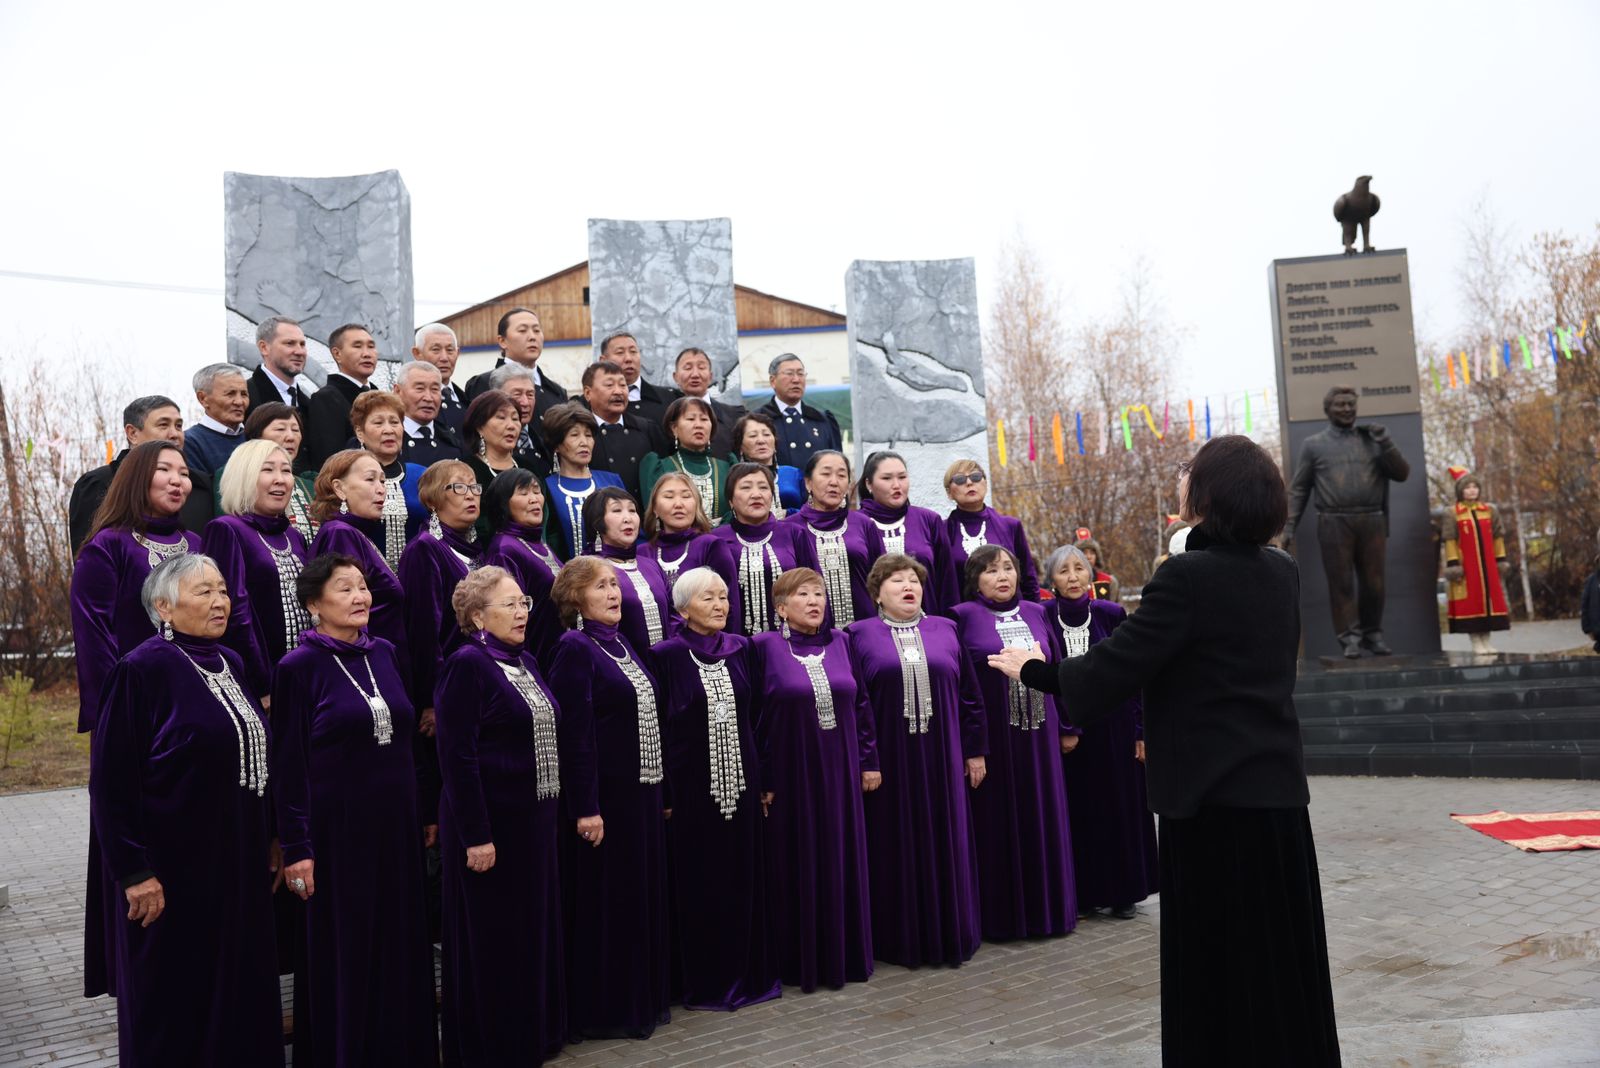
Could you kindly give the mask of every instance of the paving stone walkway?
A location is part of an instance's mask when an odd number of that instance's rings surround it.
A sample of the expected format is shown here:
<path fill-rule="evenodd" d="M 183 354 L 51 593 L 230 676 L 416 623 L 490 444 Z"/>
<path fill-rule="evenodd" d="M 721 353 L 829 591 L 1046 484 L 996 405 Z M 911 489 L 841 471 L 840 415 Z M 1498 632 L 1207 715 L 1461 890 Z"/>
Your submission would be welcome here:
<path fill-rule="evenodd" d="M 1337 1012 L 1346 1065 L 1548 1067 L 1600 1064 L 1600 851 L 1529 855 L 1449 821 L 1449 812 L 1600 809 L 1600 789 L 1593 783 L 1525 780 L 1313 778 L 1312 818 L 1321 866 Z M 648 1042 L 591 1042 L 573 1047 L 554 1063 L 572 1068 L 648 1065 L 954 1066 L 993 1065 L 1153 1066 L 1159 1064 L 1157 939 L 1160 909 L 1152 900 L 1132 922 L 1090 918 L 1066 939 L 984 946 L 967 967 L 913 972 L 883 965 L 868 984 L 807 996 L 791 990 L 780 1000 L 729 1015 L 681 1011 Z M 0 1066 L 108 1064 L 116 1062 L 115 1003 L 79 998 L 83 857 L 88 807 L 84 790 L 68 790 L 0 798 L 0 883 L 9 883 L 11 905 L 0 911 Z"/>

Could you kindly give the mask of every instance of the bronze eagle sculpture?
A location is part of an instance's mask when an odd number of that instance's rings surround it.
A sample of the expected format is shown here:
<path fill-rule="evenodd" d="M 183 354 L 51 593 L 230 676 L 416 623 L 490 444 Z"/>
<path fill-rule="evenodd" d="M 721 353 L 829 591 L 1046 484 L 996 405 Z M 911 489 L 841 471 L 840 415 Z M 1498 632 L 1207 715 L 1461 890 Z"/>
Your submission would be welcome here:
<path fill-rule="evenodd" d="M 1370 242 L 1370 220 L 1380 210 L 1380 198 L 1370 191 L 1371 176 L 1361 176 L 1356 179 L 1353 189 L 1338 198 L 1334 206 L 1334 216 L 1341 224 L 1345 255 L 1355 255 L 1356 228 L 1359 224 L 1363 243 L 1363 252 L 1368 253 L 1375 251 Z"/>

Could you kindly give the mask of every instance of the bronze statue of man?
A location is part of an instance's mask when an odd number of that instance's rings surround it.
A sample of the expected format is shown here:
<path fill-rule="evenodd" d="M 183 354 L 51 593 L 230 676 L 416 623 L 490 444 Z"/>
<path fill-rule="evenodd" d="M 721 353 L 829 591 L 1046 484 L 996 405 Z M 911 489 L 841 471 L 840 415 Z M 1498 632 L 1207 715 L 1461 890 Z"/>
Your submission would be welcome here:
<path fill-rule="evenodd" d="M 1293 533 L 1305 509 L 1308 497 L 1314 495 L 1318 513 L 1317 532 L 1328 588 L 1333 625 L 1347 658 L 1360 658 L 1364 649 L 1379 657 L 1392 654 L 1382 635 L 1386 544 L 1388 532 L 1388 482 L 1405 482 L 1410 466 L 1380 424 L 1356 424 L 1358 397 L 1353 387 L 1336 385 L 1326 393 L 1323 407 L 1331 426 L 1305 440 L 1289 490 L 1289 515 L 1284 531 L 1284 548 L 1292 550 Z"/>

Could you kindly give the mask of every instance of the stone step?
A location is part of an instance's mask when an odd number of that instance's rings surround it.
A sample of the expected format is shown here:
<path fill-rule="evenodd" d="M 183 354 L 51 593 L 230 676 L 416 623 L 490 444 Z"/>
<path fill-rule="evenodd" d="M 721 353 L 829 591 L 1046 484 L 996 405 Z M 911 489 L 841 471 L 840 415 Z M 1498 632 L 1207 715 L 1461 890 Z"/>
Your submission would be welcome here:
<path fill-rule="evenodd" d="M 1592 706 L 1580 708 L 1539 709 L 1530 711 L 1445 711 L 1422 715 L 1367 715 L 1302 720 L 1302 737 L 1305 745 L 1433 743 L 1515 741 L 1600 741 L 1600 709 Z"/>
<path fill-rule="evenodd" d="M 1530 684 L 1559 679 L 1586 678 L 1600 679 L 1600 657 L 1500 655 L 1489 662 L 1463 654 L 1443 654 L 1438 657 L 1417 658 L 1397 657 L 1378 666 L 1379 660 L 1370 659 L 1357 662 L 1360 666 L 1329 666 L 1316 662 L 1302 664 L 1296 687 L 1296 697 L 1336 693 L 1361 693 L 1386 690 L 1424 688 L 1445 685 L 1512 683 Z"/>
<path fill-rule="evenodd" d="M 1578 708 L 1600 710 L 1600 677 L 1579 676 L 1541 680 L 1536 682 L 1511 681 L 1386 689 L 1303 694 L 1295 695 L 1296 711 L 1303 723 L 1326 718 L 1360 716 L 1424 715 L 1445 712 L 1513 712 L 1546 709 Z"/>
<path fill-rule="evenodd" d="M 1545 778 L 1600 780 L 1600 740 L 1568 741 L 1499 741 L 1307 745 L 1305 755 L 1307 773 L 1324 775 Z"/>

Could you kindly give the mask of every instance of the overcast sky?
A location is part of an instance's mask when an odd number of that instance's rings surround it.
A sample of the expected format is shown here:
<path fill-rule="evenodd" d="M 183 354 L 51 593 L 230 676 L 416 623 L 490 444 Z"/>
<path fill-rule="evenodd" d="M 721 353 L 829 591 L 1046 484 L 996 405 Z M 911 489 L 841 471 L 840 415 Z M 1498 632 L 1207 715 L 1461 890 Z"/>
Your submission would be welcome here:
<path fill-rule="evenodd" d="M 1364 173 L 1385 202 L 1372 233 L 1378 248 L 1410 248 L 1418 334 L 1443 339 L 1463 326 L 1453 283 L 1470 206 L 1483 195 L 1518 239 L 1545 228 L 1588 232 L 1600 218 L 1592 115 L 1586 111 L 1600 7 L 1592 3 L 1080 4 L 1047 3 L 567 4 L 113 4 L 5 0 L 0 5 L 0 78 L 8 153 L 0 175 L 0 269 L 215 289 L 222 285 L 222 171 L 321 176 L 399 168 L 410 191 L 418 321 L 505 291 L 586 258 L 586 218 L 732 217 L 739 283 L 843 311 L 843 275 L 851 259 L 977 257 L 979 289 L 987 297 L 1001 243 L 1020 230 L 1058 280 L 1070 321 L 1112 314 L 1129 264 L 1145 256 L 1168 314 L 1193 340 L 1173 357 L 1180 386 L 1197 392 L 1262 387 L 1273 380 L 1267 273 L 1271 259 L 1339 251 L 1332 201 Z M 225 355 L 221 297 L 0 278 L 0 353 L 14 372 L 17 353 L 35 347 L 65 379 L 64 357 L 81 356 L 125 375 L 131 392 L 179 391 L 192 369 Z"/>

